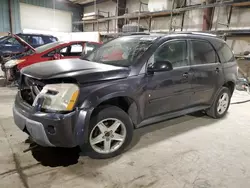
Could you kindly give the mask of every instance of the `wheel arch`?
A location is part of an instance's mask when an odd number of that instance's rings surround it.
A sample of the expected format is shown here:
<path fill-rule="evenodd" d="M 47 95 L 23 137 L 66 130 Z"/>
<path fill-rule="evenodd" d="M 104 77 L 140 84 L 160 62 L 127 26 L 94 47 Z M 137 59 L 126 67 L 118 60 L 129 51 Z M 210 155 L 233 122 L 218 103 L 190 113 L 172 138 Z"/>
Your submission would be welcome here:
<path fill-rule="evenodd" d="M 234 91 L 235 87 L 235 82 L 231 81 L 226 81 L 228 82 L 224 83 L 223 87 L 226 87 L 230 90 L 231 94 L 232 95 Z"/>
<path fill-rule="evenodd" d="M 120 108 L 126 112 L 129 116 L 134 126 L 141 120 L 140 111 L 135 99 L 127 95 L 123 95 L 120 93 L 119 95 L 118 92 L 115 96 L 114 94 L 107 95 L 100 99 L 94 103 L 93 102 L 90 109 L 89 107 L 85 115 L 82 119 L 84 121 L 83 128 L 84 132 L 83 133 L 84 141 L 82 142 L 87 143 L 88 139 L 89 129 L 89 125 L 91 117 L 103 108 L 100 108 L 106 106 L 111 105 L 116 106 Z M 82 137 L 83 136 L 79 135 L 79 144 L 81 141 Z"/>
<path fill-rule="evenodd" d="M 119 107 L 120 108 L 128 114 L 132 121 L 134 125 L 138 123 L 139 119 L 139 109 L 135 99 L 132 98 L 132 97 L 124 95 L 112 95 L 114 96 L 105 97 L 101 100 L 94 106 L 92 111 L 90 117 L 98 112 L 102 107 L 110 105 Z"/>

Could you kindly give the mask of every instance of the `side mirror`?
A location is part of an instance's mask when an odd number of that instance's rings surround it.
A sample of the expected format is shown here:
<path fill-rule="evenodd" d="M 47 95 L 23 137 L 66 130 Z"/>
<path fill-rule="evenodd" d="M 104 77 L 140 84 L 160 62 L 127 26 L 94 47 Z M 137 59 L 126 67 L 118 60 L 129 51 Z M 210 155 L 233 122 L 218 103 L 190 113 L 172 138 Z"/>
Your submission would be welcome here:
<path fill-rule="evenodd" d="M 173 70 L 172 64 L 168 61 L 156 61 L 152 66 L 148 67 L 148 72 L 160 72 Z"/>

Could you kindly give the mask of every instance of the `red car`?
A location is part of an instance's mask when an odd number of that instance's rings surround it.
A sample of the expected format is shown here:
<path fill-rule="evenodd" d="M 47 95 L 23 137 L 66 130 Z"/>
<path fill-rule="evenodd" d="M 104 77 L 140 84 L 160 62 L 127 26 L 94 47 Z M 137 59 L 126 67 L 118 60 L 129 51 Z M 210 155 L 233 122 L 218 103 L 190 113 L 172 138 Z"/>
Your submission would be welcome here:
<path fill-rule="evenodd" d="M 51 60 L 64 59 L 78 58 L 82 55 L 84 55 L 92 51 L 101 45 L 101 43 L 90 42 L 84 41 L 78 41 L 64 42 L 58 41 L 56 42 L 50 43 L 39 47 L 34 49 L 34 48 L 29 45 L 29 50 L 28 50 L 18 59 L 13 59 L 5 63 L 5 67 L 7 76 L 7 80 L 11 81 L 16 80 L 19 74 L 20 69 L 33 64 Z"/>

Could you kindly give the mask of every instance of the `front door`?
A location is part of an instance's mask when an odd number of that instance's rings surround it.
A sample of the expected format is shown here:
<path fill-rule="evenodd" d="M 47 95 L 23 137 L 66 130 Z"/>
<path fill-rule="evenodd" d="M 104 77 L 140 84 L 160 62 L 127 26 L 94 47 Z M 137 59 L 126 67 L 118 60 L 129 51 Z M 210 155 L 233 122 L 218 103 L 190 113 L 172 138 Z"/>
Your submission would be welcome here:
<path fill-rule="evenodd" d="M 190 70 L 192 74 L 191 83 L 193 90 L 194 94 L 192 96 L 191 102 L 193 106 L 202 105 L 206 105 L 210 104 L 213 97 L 213 96 L 218 89 L 222 81 L 223 77 L 223 71 L 222 66 L 213 47 L 209 42 L 201 40 L 190 40 L 191 50 L 191 70 Z"/>
<path fill-rule="evenodd" d="M 145 112 L 145 119 L 155 116 L 180 110 L 188 107 L 191 95 L 190 74 L 190 69 L 187 50 L 187 40 L 172 40 L 168 41 L 160 46 L 149 60 L 148 65 L 149 66 L 160 61 L 167 61 L 172 64 L 173 70 L 161 72 L 156 72 L 147 75 L 148 82 L 147 87 L 147 96 Z"/>

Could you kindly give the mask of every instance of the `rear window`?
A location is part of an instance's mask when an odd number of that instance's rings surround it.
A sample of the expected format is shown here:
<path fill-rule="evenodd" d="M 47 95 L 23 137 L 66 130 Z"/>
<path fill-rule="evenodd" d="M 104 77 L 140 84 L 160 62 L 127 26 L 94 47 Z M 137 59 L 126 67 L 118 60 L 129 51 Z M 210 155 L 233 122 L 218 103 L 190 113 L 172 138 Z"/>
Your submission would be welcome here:
<path fill-rule="evenodd" d="M 55 42 L 58 41 L 57 38 L 53 37 L 49 37 L 49 39 L 51 42 Z"/>
<path fill-rule="evenodd" d="M 234 56 L 231 50 L 227 45 L 228 44 L 224 44 L 222 48 L 219 53 L 221 57 L 221 61 L 224 63 L 231 62 L 235 60 Z"/>
<path fill-rule="evenodd" d="M 19 37 L 20 37 L 24 40 L 31 45 L 39 46 L 45 44 L 45 43 L 42 37 L 37 35 L 19 35 Z"/>
<path fill-rule="evenodd" d="M 214 45 L 217 51 L 221 62 L 224 63 L 231 62 L 235 61 L 235 59 L 234 55 L 229 47 L 226 43 L 220 42 L 214 42 Z"/>
<path fill-rule="evenodd" d="M 40 36 L 33 36 L 31 37 L 32 41 L 32 44 L 35 45 L 43 45 L 44 43 L 43 38 Z"/>

